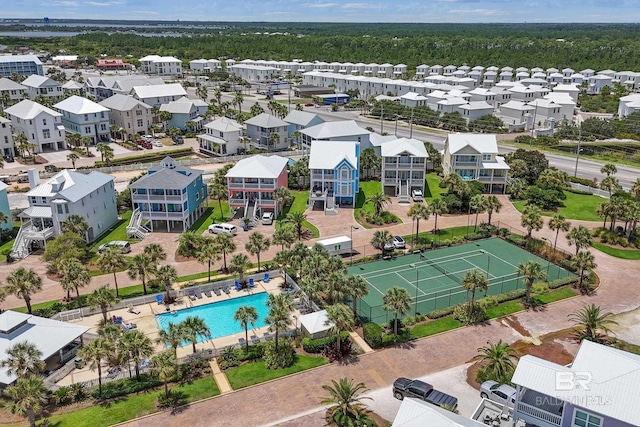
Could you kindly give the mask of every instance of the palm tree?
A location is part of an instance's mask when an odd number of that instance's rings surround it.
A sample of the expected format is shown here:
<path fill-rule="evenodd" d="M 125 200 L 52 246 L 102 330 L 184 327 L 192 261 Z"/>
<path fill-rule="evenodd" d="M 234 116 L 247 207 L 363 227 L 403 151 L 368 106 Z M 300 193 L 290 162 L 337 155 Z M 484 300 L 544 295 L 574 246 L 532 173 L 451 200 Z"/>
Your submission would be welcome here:
<path fill-rule="evenodd" d="M 161 245 L 157 243 L 151 243 L 144 247 L 143 252 L 151 257 L 154 263 L 162 260 L 166 260 L 167 256 L 165 251 Z"/>
<path fill-rule="evenodd" d="M 274 133 L 270 133 L 268 139 L 269 144 L 273 146 L 273 149 L 279 143 L 280 139 L 280 135 L 278 133 L 272 132 Z"/>
<path fill-rule="evenodd" d="M 471 311 L 475 303 L 475 294 L 476 290 L 485 291 L 488 289 L 488 279 L 485 273 L 478 269 L 474 269 L 466 272 L 463 281 L 462 286 L 468 291 L 472 291 L 471 300 L 469 306 L 469 311 Z"/>
<path fill-rule="evenodd" d="M 238 106 L 239 113 L 242 113 L 242 104 L 244 100 L 244 95 L 242 94 L 243 93 L 239 91 L 235 93 L 233 99 L 233 104 Z"/>
<path fill-rule="evenodd" d="M 389 244 L 393 243 L 393 236 L 386 230 L 376 230 L 370 242 L 373 247 L 381 251 L 381 255 L 384 255 L 385 245 L 389 245 Z"/>
<path fill-rule="evenodd" d="M 293 309 L 293 299 L 290 293 L 286 292 L 276 294 L 269 294 L 267 303 L 268 311 L 268 316 L 265 320 L 269 326 L 269 330 L 275 333 L 275 348 L 277 353 L 280 331 L 287 329 L 291 324 L 290 314 Z"/>
<path fill-rule="evenodd" d="M 606 163 L 600 170 L 600 172 L 606 174 L 607 177 L 617 173 L 617 169 L 616 165 L 611 163 Z"/>
<path fill-rule="evenodd" d="M 99 395 L 102 395 L 102 383 L 101 366 L 102 360 L 108 358 L 109 356 L 114 350 L 112 343 L 105 339 L 100 337 L 87 343 L 80 349 L 79 354 L 82 358 L 89 362 L 91 371 L 97 368 L 98 372 L 99 390 Z"/>
<path fill-rule="evenodd" d="M 195 316 L 188 316 L 182 323 L 181 321 L 181 326 L 183 329 L 185 336 L 192 344 L 193 353 L 196 354 L 196 345 L 198 337 L 203 337 L 208 338 L 210 335 L 210 331 L 204 320 L 202 318 Z"/>
<path fill-rule="evenodd" d="M 545 280 L 547 276 L 546 272 L 542 268 L 541 264 L 533 260 L 530 260 L 525 263 L 519 263 L 517 270 L 518 275 L 524 277 L 524 283 L 526 288 L 525 299 L 525 303 L 530 306 L 531 300 L 531 290 L 533 285 L 535 281 L 540 280 Z"/>
<path fill-rule="evenodd" d="M 15 344 L 6 350 L 7 358 L 2 360 L 0 365 L 6 369 L 6 373 L 11 376 L 23 377 L 31 375 L 38 375 L 45 369 L 45 364 L 42 358 L 42 352 L 34 344 L 24 341 Z"/>
<path fill-rule="evenodd" d="M 239 282 L 244 283 L 244 274 L 251 264 L 250 265 L 249 259 L 246 254 L 239 253 L 241 254 L 235 254 L 231 259 L 229 267 L 229 271 L 233 273 L 237 273 L 239 277 Z"/>
<path fill-rule="evenodd" d="M 379 193 L 374 193 L 367 197 L 365 201 L 366 203 L 370 203 L 373 205 L 375 212 L 375 216 L 379 216 L 381 212 L 387 204 L 391 202 L 391 199 L 382 192 L 377 192 Z"/>
<path fill-rule="evenodd" d="M 286 187 L 280 187 L 274 191 L 273 196 L 274 201 L 276 202 L 279 209 L 281 209 L 285 206 L 291 202 L 292 198 L 291 191 Z"/>
<path fill-rule="evenodd" d="M 298 240 L 301 240 L 302 236 L 303 225 L 307 218 L 304 212 L 296 211 L 287 213 L 285 221 L 292 223 L 296 228 Z"/>
<path fill-rule="evenodd" d="M 497 197 L 493 195 L 490 195 L 485 198 L 486 202 L 486 209 L 488 216 L 488 225 L 491 225 L 492 216 L 494 212 L 499 213 L 503 205 L 502 204 Z"/>
<path fill-rule="evenodd" d="M 252 255 L 257 256 L 258 269 L 258 273 L 260 270 L 260 254 L 265 251 L 269 249 L 271 243 L 269 239 L 264 237 L 265 236 L 258 232 L 254 232 L 249 236 L 249 240 L 245 246 L 246 251 Z"/>
<path fill-rule="evenodd" d="M 96 145 L 96 150 L 101 153 L 101 162 L 104 162 L 104 154 L 107 148 L 110 148 L 104 143 L 101 142 Z"/>
<path fill-rule="evenodd" d="M 117 297 L 119 296 L 119 292 L 116 272 L 127 267 L 127 260 L 119 247 L 110 245 L 105 248 L 99 256 L 97 261 L 99 268 L 103 271 L 112 273 L 114 278 L 114 283 Z"/>
<path fill-rule="evenodd" d="M 31 376 L 24 378 L 19 378 L 14 385 L 9 386 L 3 391 L 8 400 L 4 405 L 11 413 L 27 417 L 30 427 L 36 427 L 36 417 L 42 412 L 48 401 L 48 390 L 42 378 L 35 376 Z"/>
<path fill-rule="evenodd" d="M 173 283 L 177 281 L 178 278 L 176 269 L 171 265 L 163 265 L 157 270 L 156 277 L 160 283 L 164 284 L 166 293 L 165 300 L 167 302 L 171 301 L 170 292 Z"/>
<path fill-rule="evenodd" d="M 471 197 L 470 203 L 470 207 L 475 211 L 475 217 L 474 232 L 476 232 L 477 228 L 478 219 L 479 213 L 483 212 L 487 209 L 487 204 L 486 200 L 484 196 L 480 194 Z"/>
<path fill-rule="evenodd" d="M 575 245 L 576 249 L 576 254 L 582 249 L 590 246 L 592 242 L 592 238 L 590 230 L 581 225 L 570 230 L 567 236 L 567 242 L 569 246 Z"/>
<path fill-rule="evenodd" d="M 526 228 L 528 232 L 527 237 L 530 240 L 532 233 L 533 230 L 539 231 L 542 227 L 543 221 L 540 208 L 534 205 L 527 205 L 524 210 L 521 216 L 521 225 Z"/>
<path fill-rule="evenodd" d="M 166 351 L 151 357 L 150 364 L 151 371 L 158 375 L 159 379 L 163 382 L 165 391 L 165 397 L 169 397 L 168 381 L 176 374 L 177 368 L 177 359 L 174 353 L 170 351 Z"/>
<path fill-rule="evenodd" d="M 16 148 L 20 153 L 23 160 L 25 159 L 28 148 L 29 141 L 26 135 L 22 132 L 21 132 L 13 136 L 15 146 Z"/>
<path fill-rule="evenodd" d="M 594 256 L 591 252 L 587 251 L 581 251 L 574 255 L 571 259 L 571 263 L 574 268 L 578 271 L 579 275 L 579 282 L 578 286 L 583 292 L 586 290 L 583 286 L 585 274 L 586 271 L 594 269 L 597 267 Z"/>
<path fill-rule="evenodd" d="M 144 252 L 134 256 L 131 260 L 128 266 L 128 276 L 134 280 L 138 278 L 142 281 L 143 291 L 145 296 L 147 293 L 146 280 L 156 273 L 157 269 L 156 263 L 150 254 Z"/>
<path fill-rule="evenodd" d="M 193 231 L 188 231 L 181 234 L 178 240 L 177 254 L 189 258 L 194 258 L 199 249 L 205 241 L 204 241 L 202 236 L 197 234 Z"/>
<path fill-rule="evenodd" d="M 296 239 L 295 230 L 292 224 L 285 223 L 276 227 L 273 235 L 271 240 L 274 245 L 281 245 L 282 250 L 284 251 L 285 247 L 290 248 Z"/>
<path fill-rule="evenodd" d="M 394 335 L 398 336 L 398 315 L 404 315 L 410 310 L 411 297 L 408 291 L 404 288 L 394 286 L 386 291 L 383 297 L 383 310 L 393 312 L 394 316 Z"/>
<path fill-rule="evenodd" d="M 328 392 L 329 396 L 322 399 L 321 404 L 326 405 L 335 405 L 331 410 L 331 416 L 336 425 L 344 426 L 361 425 L 366 425 L 363 423 L 354 424 L 353 420 L 358 420 L 365 421 L 367 417 L 364 413 L 366 407 L 362 402 L 363 399 L 371 399 L 367 397 L 360 396 L 368 390 L 362 382 L 354 384 L 353 380 L 342 378 L 338 381 L 332 380 L 332 385 L 323 385 L 322 388 Z"/>
<path fill-rule="evenodd" d="M 347 277 L 346 282 L 347 292 L 352 301 L 353 306 L 352 307 L 354 314 L 357 314 L 357 300 L 362 298 L 369 293 L 369 286 L 366 280 L 358 275 Z"/>
<path fill-rule="evenodd" d="M 606 176 L 600 183 L 600 188 L 608 191 L 609 194 L 609 198 L 611 198 L 613 192 L 620 190 L 621 187 L 618 179 L 613 176 Z"/>
<path fill-rule="evenodd" d="M 245 329 L 245 333 L 246 351 L 248 354 L 248 327 L 250 323 L 252 327 L 255 327 L 255 323 L 258 319 L 258 315 L 257 311 L 254 307 L 245 305 L 238 308 L 238 309 L 234 314 L 234 320 L 239 321 L 241 326 L 241 327 Z"/>
<path fill-rule="evenodd" d="M 601 312 L 601 308 L 594 304 L 583 306 L 580 310 L 569 315 L 569 319 L 575 323 L 578 338 L 581 342 L 584 339 L 595 342 L 603 343 L 606 339 L 606 335 L 611 332 L 609 326 L 618 324 L 613 318 L 614 314 L 610 312 Z"/>
<path fill-rule="evenodd" d="M 78 235 L 84 239 L 87 231 L 89 227 L 87 221 L 80 215 L 74 214 L 66 218 L 61 224 L 61 231 L 64 233 L 74 233 Z"/>
<path fill-rule="evenodd" d="M 223 271 L 227 272 L 227 267 L 226 256 L 236 250 L 236 246 L 231 235 L 227 233 L 219 233 L 214 238 L 214 243 L 222 254 L 223 256 Z"/>
<path fill-rule="evenodd" d="M 640 200 L 640 178 L 637 178 L 635 182 L 633 183 L 630 191 L 634 194 L 637 201 Z"/>
<path fill-rule="evenodd" d="M 515 368 L 514 362 L 517 358 L 515 350 L 501 340 L 497 343 L 493 344 L 487 342 L 487 346 L 478 349 L 479 355 L 484 363 L 484 371 L 488 376 L 488 377 L 500 382 L 508 382 Z"/>
<path fill-rule="evenodd" d="M 88 271 L 81 262 L 74 258 L 70 258 L 68 259 L 63 259 L 60 265 L 60 269 L 61 277 L 60 281 L 63 287 L 68 290 L 72 289 L 76 290 L 76 294 L 78 305 L 81 303 L 79 289 L 89 284 L 91 278 Z M 70 299 L 68 293 L 67 298 Z"/>
<path fill-rule="evenodd" d="M 355 325 L 354 314 L 346 304 L 339 303 L 326 307 L 327 317 L 324 325 L 332 325 L 329 332 L 337 336 L 337 351 L 340 356 L 341 353 L 341 333 L 344 331 L 352 331 Z"/>
<path fill-rule="evenodd" d="M 219 183 L 215 183 L 209 186 L 209 196 L 213 199 L 218 200 L 219 204 L 220 212 L 220 216 L 223 221 L 224 219 L 224 213 L 222 204 L 222 200 L 227 200 L 229 197 L 229 192 L 227 186 L 223 184 Z"/>
<path fill-rule="evenodd" d="M 82 142 L 82 136 L 78 133 L 72 133 L 74 134 L 67 135 L 66 138 L 70 145 L 71 145 L 75 148 L 76 148 L 80 146 Z M 70 155 L 68 155 L 67 159 L 72 161 L 72 163 L 80 157 L 75 153 L 71 153 Z M 75 155 L 75 159 L 68 157 L 72 154 L 76 154 Z M 74 167 L 75 169 L 75 164 Z"/>
<path fill-rule="evenodd" d="M 448 213 L 448 207 L 446 202 L 442 199 L 433 199 L 429 205 L 429 210 L 435 217 L 434 231 L 436 232 L 438 231 L 437 224 L 438 216 Z"/>
<path fill-rule="evenodd" d="M 140 380 L 140 370 L 139 372 L 140 363 L 146 358 L 151 356 L 154 352 L 152 341 L 142 332 L 134 329 L 125 332 L 121 337 L 121 341 L 124 351 L 129 354 L 135 365 L 136 378 Z"/>
<path fill-rule="evenodd" d="M 302 137 L 302 133 L 298 130 L 297 130 L 292 133 L 292 136 L 295 140 L 299 148 L 300 146 L 300 138 Z"/>
<path fill-rule="evenodd" d="M 22 266 L 17 269 L 12 271 L 6 278 L 7 284 L 6 289 L 7 293 L 15 296 L 24 299 L 29 314 L 32 314 L 31 299 L 31 295 L 41 290 L 42 288 L 42 280 L 33 269 L 26 269 Z"/>
<path fill-rule="evenodd" d="M 319 270 L 320 272 L 325 270 L 332 272 L 322 277 L 318 277 L 324 282 L 324 289 L 325 299 L 328 304 L 335 304 L 343 301 L 346 297 L 348 293 L 346 278 L 345 274 L 340 271 L 333 271 L 328 265 L 326 261 L 323 261 L 323 265 L 327 266 Z M 321 272 L 319 276 L 323 276 Z M 311 259 L 316 257 L 312 257 Z"/>
<path fill-rule="evenodd" d="M 93 141 L 90 137 L 81 137 L 81 142 L 83 146 L 85 146 L 86 150 L 86 154 L 88 158 L 90 155 L 89 148 Z"/>
<path fill-rule="evenodd" d="M 556 232 L 554 243 L 554 250 L 556 249 L 557 245 L 558 236 L 560 231 L 566 232 L 569 231 L 571 224 L 565 217 L 559 214 L 555 214 L 548 222 L 549 229 Z"/>
<path fill-rule="evenodd" d="M 415 237 L 414 244 L 418 244 L 419 234 L 419 228 L 420 220 L 424 219 L 425 221 L 429 219 L 430 212 L 429 208 L 426 204 L 422 203 L 413 204 L 407 213 L 407 215 L 413 219 L 412 220 L 416 221 L 416 232 Z"/>
<path fill-rule="evenodd" d="M 107 314 L 108 308 L 114 305 L 118 300 L 117 298 L 107 286 L 103 286 L 96 289 L 88 296 L 87 301 L 89 306 L 92 310 L 96 308 L 100 308 L 102 313 L 104 322 L 108 322 Z"/>
<path fill-rule="evenodd" d="M 161 343 L 167 345 L 172 349 L 174 354 L 177 358 L 177 349 L 180 345 L 185 339 L 185 334 L 182 323 L 176 324 L 169 322 L 166 330 L 162 329 L 159 330 L 158 337 L 156 340 L 157 343 Z"/>
<path fill-rule="evenodd" d="M 221 259 L 219 249 L 215 244 L 213 239 L 207 239 L 208 242 L 204 244 L 200 247 L 196 253 L 196 260 L 201 263 L 206 263 L 208 267 L 208 281 L 211 282 L 211 263 Z"/>

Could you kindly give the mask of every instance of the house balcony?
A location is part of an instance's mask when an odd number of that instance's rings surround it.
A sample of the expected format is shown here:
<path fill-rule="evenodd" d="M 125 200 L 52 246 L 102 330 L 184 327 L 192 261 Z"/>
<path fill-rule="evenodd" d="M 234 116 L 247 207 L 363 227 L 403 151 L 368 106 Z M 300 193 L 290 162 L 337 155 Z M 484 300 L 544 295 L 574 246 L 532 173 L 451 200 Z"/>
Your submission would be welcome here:
<path fill-rule="evenodd" d="M 532 424 L 541 427 L 559 427 L 562 422 L 562 415 L 564 404 L 562 400 L 530 390 L 526 390 L 518 403 L 514 414 L 514 418 L 523 420 L 528 424 Z"/>
<path fill-rule="evenodd" d="M 488 182 L 501 183 L 506 182 L 507 178 L 506 176 L 492 176 L 494 177 L 488 176 L 480 176 L 476 179 L 481 182 Z"/>
<path fill-rule="evenodd" d="M 268 207 L 275 206 L 276 204 L 275 200 L 267 199 L 254 199 L 253 201 L 257 202 L 258 207 Z M 247 199 L 241 198 L 230 198 L 229 201 L 230 206 L 244 207 L 247 203 Z"/>
<path fill-rule="evenodd" d="M 335 178 L 335 174 L 324 174 L 314 173 L 312 174 L 311 175 L 311 179 L 316 180 L 329 180 L 333 181 Z"/>
<path fill-rule="evenodd" d="M 309 200 L 310 204 L 316 201 L 320 201 L 325 202 L 329 193 L 329 191 L 326 187 L 324 190 L 319 188 L 314 188 L 314 189 L 310 191 Z"/>
<path fill-rule="evenodd" d="M 132 201 L 135 202 L 161 201 L 186 201 L 187 197 L 186 193 L 183 195 L 160 195 L 140 194 L 136 193 L 132 195 Z"/>
<path fill-rule="evenodd" d="M 396 170 L 400 169 L 404 170 L 409 169 L 424 169 L 425 165 L 424 163 L 420 164 L 408 163 L 385 163 L 384 166 L 385 169 Z"/>
<path fill-rule="evenodd" d="M 409 179 L 389 178 L 385 177 L 382 181 L 383 185 L 389 186 L 390 185 L 397 185 L 401 183 L 405 183 L 413 187 L 417 186 L 422 187 L 424 184 L 424 179 Z"/>
<path fill-rule="evenodd" d="M 148 220 L 182 220 L 188 217 L 188 211 L 178 212 L 173 212 L 151 211 L 141 211 L 142 217 Z"/>
<path fill-rule="evenodd" d="M 459 161 L 457 160 L 452 162 L 452 166 L 463 166 L 467 167 L 474 166 L 478 166 L 480 162 L 476 161 Z"/>
<path fill-rule="evenodd" d="M 240 190 L 247 189 L 253 190 L 260 189 L 273 191 L 277 189 L 276 182 L 270 184 L 264 183 L 252 183 L 232 182 L 228 182 L 228 189 Z"/>

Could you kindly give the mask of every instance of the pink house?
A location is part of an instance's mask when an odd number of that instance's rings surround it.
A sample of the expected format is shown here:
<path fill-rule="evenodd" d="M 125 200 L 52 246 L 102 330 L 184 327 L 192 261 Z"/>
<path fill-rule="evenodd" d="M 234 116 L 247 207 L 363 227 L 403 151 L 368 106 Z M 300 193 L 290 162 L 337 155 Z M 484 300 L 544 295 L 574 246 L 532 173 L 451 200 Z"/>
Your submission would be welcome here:
<path fill-rule="evenodd" d="M 229 195 L 229 204 L 231 208 L 245 208 L 245 217 L 258 217 L 258 213 L 273 212 L 276 217 L 280 208 L 274 199 L 274 191 L 281 187 L 288 187 L 288 172 L 287 167 L 288 159 L 280 156 L 270 156 L 256 155 L 239 161 L 226 175 Z"/>

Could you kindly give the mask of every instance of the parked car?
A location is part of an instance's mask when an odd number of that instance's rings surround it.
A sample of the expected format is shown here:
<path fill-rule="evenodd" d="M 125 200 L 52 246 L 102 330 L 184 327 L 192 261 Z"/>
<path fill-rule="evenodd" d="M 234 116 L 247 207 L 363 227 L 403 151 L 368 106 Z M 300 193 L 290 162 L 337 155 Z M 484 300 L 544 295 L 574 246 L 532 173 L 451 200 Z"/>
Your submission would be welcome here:
<path fill-rule="evenodd" d="M 10 163 L 14 162 L 14 157 L 10 155 L 4 155 L 3 158 L 5 162 Z"/>
<path fill-rule="evenodd" d="M 396 380 L 393 384 L 393 394 L 396 399 L 402 400 L 407 397 L 417 398 L 440 407 L 445 406 L 456 409 L 458 400 L 454 397 L 433 388 L 431 384 L 418 380 L 413 380 L 401 377 Z"/>
<path fill-rule="evenodd" d="M 393 245 L 395 249 L 403 249 L 406 247 L 405 240 L 400 236 L 395 236 L 393 241 Z"/>
<path fill-rule="evenodd" d="M 270 225 L 272 224 L 274 219 L 274 215 L 273 212 L 264 212 L 262 216 L 261 221 L 263 225 Z"/>
<path fill-rule="evenodd" d="M 517 395 L 517 390 L 511 386 L 505 384 L 501 384 L 495 381 L 489 380 L 481 383 L 480 393 L 481 397 L 509 406 L 510 408 L 514 408 Z"/>
<path fill-rule="evenodd" d="M 303 105 L 306 107 L 311 107 L 315 105 L 312 103 L 307 103 Z"/>
<path fill-rule="evenodd" d="M 112 246 L 119 247 L 123 253 L 127 253 L 131 252 L 131 247 L 129 242 L 116 240 L 117 241 L 111 241 L 107 243 L 103 244 L 99 246 L 98 251 L 99 253 L 103 252 L 106 248 Z"/>
<path fill-rule="evenodd" d="M 154 140 L 155 139 L 154 136 L 150 135 L 147 134 L 142 137 L 143 139 L 150 142 Z"/>
<path fill-rule="evenodd" d="M 152 146 L 157 147 L 163 147 L 163 146 L 162 142 L 156 139 L 152 141 Z"/>
<path fill-rule="evenodd" d="M 60 169 L 54 165 L 45 165 L 45 171 L 49 173 L 54 173 L 58 171 Z"/>
<path fill-rule="evenodd" d="M 184 144 L 184 140 L 182 136 L 180 135 L 176 135 L 172 137 L 172 140 L 175 145 L 177 145 Z"/>
<path fill-rule="evenodd" d="M 227 223 L 217 223 L 210 225 L 208 228 L 209 233 L 214 234 L 220 234 L 225 233 L 230 234 L 234 237 L 237 233 L 237 229 L 235 225 Z"/>
<path fill-rule="evenodd" d="M 412 189 L 412 198 L 414 202 L 424 201 L 422 200 L 424 200 L 422 191 L 418 189 L 414 189 L 413 191 Z"/>

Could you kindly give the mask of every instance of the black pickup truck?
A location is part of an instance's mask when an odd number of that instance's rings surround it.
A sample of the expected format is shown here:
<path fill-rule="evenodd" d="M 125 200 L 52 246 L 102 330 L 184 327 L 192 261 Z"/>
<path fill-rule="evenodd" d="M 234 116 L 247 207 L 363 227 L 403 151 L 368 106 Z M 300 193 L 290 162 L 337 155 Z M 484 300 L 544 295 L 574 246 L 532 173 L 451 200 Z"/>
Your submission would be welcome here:
<path fill-rule="evenodd" d="M 405 397 L 411 397 L 423 400 L 440 407 L 445 406 L 452 408 L 457 408 L 457 398 L 456 398 L 440 391 L 434 389 L 432 385 L 419 380 L 413 380 L 401 377 L 396 380 L 393 385 L 393 396 L 401 401 Z"/>

